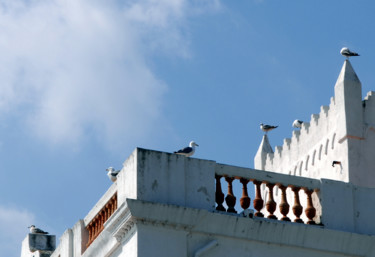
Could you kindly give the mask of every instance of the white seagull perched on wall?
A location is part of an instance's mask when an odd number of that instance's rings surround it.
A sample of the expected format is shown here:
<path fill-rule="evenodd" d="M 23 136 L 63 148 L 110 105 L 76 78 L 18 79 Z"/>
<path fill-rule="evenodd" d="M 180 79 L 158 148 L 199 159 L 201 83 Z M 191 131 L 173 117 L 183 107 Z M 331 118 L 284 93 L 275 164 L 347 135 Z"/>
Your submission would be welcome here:
<path fill-rule="evenodd" d="M 40 229 L 35 227 L 35 225 L 32 225 L 27 228 L 30 228 L 30 233 L 35 234 L 48 234 L 48 232 L 46 232 Z"/>
<path fill-rule="evenodd" d="M 120 171 L 121 170 L 116 171 L 113 167 L 110 167 L 105 170 L 108 171 L 107 175 L 113 183 L 114 182 L 117 180 L 117 176 Z"/>
<path fill-rule="evenodd" d="M 262 123 L 260 123 L 260 129 L 265 132 L 267 133 L 268 132 L 278 127 L 278 126 L 267 125 Z"/>
<path fill-rule="evenodd" d="M 195 146 L 200 146 L 193 141 L 191 141 L 189 145 L 189 147 L 186 147 L 177 151 L 173 152 L 176 154 L 182 155 L 186 157 L 189 157 L 193 155 L 195 151 Z"/>
<path fill-rule="evenodd" d="M 301 128 L 303 123 L 303 121 L 297 119 L 297 120 L 294 121 L 292 125 L 293 127 L 297 128 Z"/>
<path fill-rule="evenodd" d="M 342 55 L 346 57 L 347 58 L 348 58 L 352 56 L 359 56 L 359 54 L 355 52 L 350 51 L 347 47 L 343 47 L 340 52 L 341 54 Z"/>

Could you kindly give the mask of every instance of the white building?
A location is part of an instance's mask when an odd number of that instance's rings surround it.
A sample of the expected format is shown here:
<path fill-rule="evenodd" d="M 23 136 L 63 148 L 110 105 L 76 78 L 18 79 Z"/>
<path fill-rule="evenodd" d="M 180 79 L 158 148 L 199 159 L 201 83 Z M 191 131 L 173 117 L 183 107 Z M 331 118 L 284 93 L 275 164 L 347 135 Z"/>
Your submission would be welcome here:
<path fill-rule="evenodd" d="M 115 182 L 86 216 L 61 236 L 59 244 L 51 256 L 56 257 L 103 256 L 151 257 L 167 256 L 180 257 L 282 256 L 321 256 L 325 257 L 350 256 L 375 256 L 375 225 L 372 220 L 375 195 L 375 182 L 372 173 L 375 162 L 375 103 L 370 92 L 363 102 L 361 96 L 361 85 L 349 61 L 345 61 L 335 87 L 335 95 L 329 107 L 322 107 L 320 115 L 313 115 L 310 123 L 305 123 L 300 131 L 294 131 L 292 139 L 286 139 L 282 147 L 277 147 L 274 154 L 265 135 L 255 159 L 255 169 L 237 167 L 221 164 L 211 161 L 185 157 L 167 153 L 137 148 L 125 162 Z M 37 255 L 38 250 L 30 251 L 29 234 L 24 241 L 21 257 Z M 232 180 L 239 180 L 244 187 L 242 195 L 233 196 Z M 256 196 L 250 200 L 246 190 L 256 184 Z M 248 210 L 250 201 L 254 203 L 254 211 Z M 332 167 L 333 160 L 341 163 Z M 235 202 L 240 202 L 241 208 L 236 207 Z"/>

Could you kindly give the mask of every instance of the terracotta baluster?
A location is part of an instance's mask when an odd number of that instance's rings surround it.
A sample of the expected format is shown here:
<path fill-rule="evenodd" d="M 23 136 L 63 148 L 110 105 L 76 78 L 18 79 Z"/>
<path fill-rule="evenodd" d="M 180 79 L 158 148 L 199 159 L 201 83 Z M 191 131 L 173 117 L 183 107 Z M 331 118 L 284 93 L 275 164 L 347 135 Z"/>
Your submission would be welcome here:
<path fill-rule="evenodd" d="M 215 200 L 217 204 L 216 210 L 221 211 L 226 211 L 226 210 L 223 205 L 224 199 L 224 195 L 222 191 L 221 185 L 221 181 L 220 180 L 222 176 L 218 175 L 215 174 L 216 183 L 216 187 Z"/>
<path fill-rule="evenodd" d="M 110 215 L 110 217 L 113 213 L 113 205 L 111 201 L 109 203 L 109 209 L 110 213 L 109 211 Z"/>
<path fill-rule="evenodd" d="M 117 208 L 117 193 L 114 197 L 114 206 L 115 204 L 114 208 L 116 208 L 114 210 L 118 209 Z"/>
<path fill-rule="evenodd" d="M 234 209 L 234 207 L 236 202 L 236 198 L 233 193 L 233 190 L 232 183 L 234 179 L 235 178 L 230 177 L 226 177 L 225 180 L 227 181 L 228 185 L 228 192 L 226 197 L 225 198 L 226 203 L 228 207 L 227 212 L 236 213 L 238 212 Z"/>
<path fill-rule="evenodd" d="M 88 243 L 86 244 L 90 244 L 91 243 L 92 233 L 92 228 L 91 224 L 89 224 L 88 229 L 89 236 L 88 239 Z"/>
<path fill-rule="evenodd" d="M 241 182 L 243 186 L 242 191 L 242 197 L 240 199 L 240 203 L 241 207 L 245 210 L 249 208 L 250 204 L 250 200 L 251 200 L 249 196 L 248 195 L 247 185 L 249 181 L 248 179 L 241 178 L 240 181 Z"/>
<path fill-rule="evenodd" d="M 96 227 L 96 221 L 97 220 L 93 219 L 93 241 L 95 239 L 97 231 L 96 229 L 97 225 Z"/>
<path fill-rule="evenodd" d="M 300 205 L 299 194 L 300 187 L 292 186 L 291 188 L 294 193 L 294 204 L 292 208 L 293 212 L 296 217 L 296 220 L 295 218 L 294 222 L 299 223 L 304 223 L 300 216 L 302 214 L 303 208 L 301 204 Z"/>
<path fill-rule="evenodd" d="M 115 209 L 115 204 L 113 200 L 111 200 L 111 206 L 112 204 L 111 208 L 112 207 L 111 211 L 111 215 L 114 213 Z"/>
<path fill-rule="evenodd" d="M 115 197 L 113 199 L 114 208 L 114 212 L 117 208 L 117 201 Z"/>
<path fill-rule="evenodd" d="M 253 201 L 254 209 L 258 211 L 254 214 L 254 215 L 258 217 L 264 217 L 263 213 L 259 212 L 262 210 L 264 202 L 262 198 L 261 199 L 261 194 L 260 187 L 262 183 L 261 181 L 254 180 L 253 183 L 256 187 L 256 191 L 254 200 Z"/>
<path fill-rule="evenodd" d="M 269 191 L 269 198 L 267 202 L 266 203 L 266 208 L 269 213 L 270 213 L 267 218 L 272 219 L 277 219 L 277 217 L 273 214 L 276 209 L 276 202 L 274 201 L 273 194 L 273 188 L 275 185 L 276 184 L 268 183 L 265 185 L 268 187 Z"/>
<path fill-rule="evenodd" d="M 310 190 L 306 188 L 304 188 L 304 190 L 307 196 L 307 206 L 305 210 L 305 213 L 308 219 L 307 224 L 316 224 L 313 220 L 316 214 L 316 210 L 313 206 L 312 200 L 312 196 L 313 190 Z"/>
<path fill-rule="evenodd" d="M 93 242 L 93 239 L 95 235 L 95 229 L 94 231 L 95 227 L 93 226 L 95 226 L 94 222 L 92 219 L 90 227 L 92 232 L 91 242 L 92 240 Z"/>
<path fill-rule="evenodd" d="M 99 217 L 96 217 L 96 237 L 99 233 L 100 229 L 100 221 Z"/>
<path fill-rule="evenodd" d="M 278 184 L 279 189 L 280 187 L 281 193 L 281 201 L 279 205 L 280 213 L 284 216 L 280 219 L 283 221 L 291 221 L 287 216 L 288 212 L 289 214 L 289 209 L 290 207 L 287 201 L 286 194 L 286 189 L 288 188 L 281 184 Z"/>

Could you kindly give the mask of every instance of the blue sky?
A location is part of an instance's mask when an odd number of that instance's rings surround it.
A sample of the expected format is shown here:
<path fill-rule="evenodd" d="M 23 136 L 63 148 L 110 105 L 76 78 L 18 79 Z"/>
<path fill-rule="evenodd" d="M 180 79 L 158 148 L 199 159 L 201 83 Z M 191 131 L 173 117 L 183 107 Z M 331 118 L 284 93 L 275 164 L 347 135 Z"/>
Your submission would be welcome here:
<path fill-rule="evenodd" d="M 121 1 L 55 0 L 0 0 L 0 227 L 0 250 L 7 256 L 19 256 L 22 241 L 28 232 L 27 226 L 33 224 L 59 236 L 79 219 L 84 217 L 110 185 L 105 169 L 110 166 L 121 168 L 123 162 L 136 147 L 172 152 L 195 140 L 199 145 L 195 157 L 238 166 L 253 167 L 253 159 L 262 137 L 259 122 L 280 126 L 269 135 L 272 146 L 282 145 L 283 139 L 291 136 L 293 119 L 309 120 L 312 113 L 319 113 L 321 104 L 327 106 L 344 59 L 338 52 L 344 45 L 360 53 L 360 57 L 352 58 L 351 62 L 362 83 L 364 95 L 375 88 L 375 52 L 371 52 L 374 42 L 375 4 L 370 1 L 294 1 L 287 2 L 262 0 L 240 1 L 206 0 L 202 1 L 166 0 Z"/>

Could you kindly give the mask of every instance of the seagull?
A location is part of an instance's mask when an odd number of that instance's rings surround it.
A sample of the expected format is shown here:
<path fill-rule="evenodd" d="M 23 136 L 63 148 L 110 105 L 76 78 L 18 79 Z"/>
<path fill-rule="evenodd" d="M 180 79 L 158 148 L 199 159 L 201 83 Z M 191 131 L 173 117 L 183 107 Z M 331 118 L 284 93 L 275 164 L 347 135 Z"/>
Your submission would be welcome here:
<path fill-rule="evenodd" d="M 260 123 L 260 129 L 265 132 L 267 133 L 268 132 L 278 127 L 279 126 L 266 125 L 262 123 Z"/>
<path fill-rule="evenodd" d="M 359 54 L 355 52 L 350 51 L 347 47 L 343 47 L 340 52 L 341 54 L 342 55 L 346 57 L 347 59 L 352 56 L 359 56 Z"/>
<path fill-rule="evenodd" d="M 302 126 L 303 121 L 297 119 L 297 120 L 294 121 L 292 125 L 293 127 L 297 128 L 301 128 Z"/>
<path fill-rule="evenodd" d="M 46 232 L 40 229 L 35 227 L 35 225 L 32 225 L 27 228 L 30 228 L 30 233 L 35 234 L 48 234 L 48 232 Z"/>
<path fill-rule="evenodd" d="M 200 146 L 193 141 L 191 141 L 189 145 L 189 147 L 186 147 L 180 150 L 173 152 L 176 154 L 182 155 L 186 157 L 189 157 L 193 155 L 195 151 L 195 146 Z"/>
<path fill-rule="evenodd" d="M 121 170 L 116 171 L 113 167 L 110 167 L 105 170 L 108 171 L 107 175 L 113 183 L 114 182 L 117 180 L 117 176 L 120 171 Z"/>

